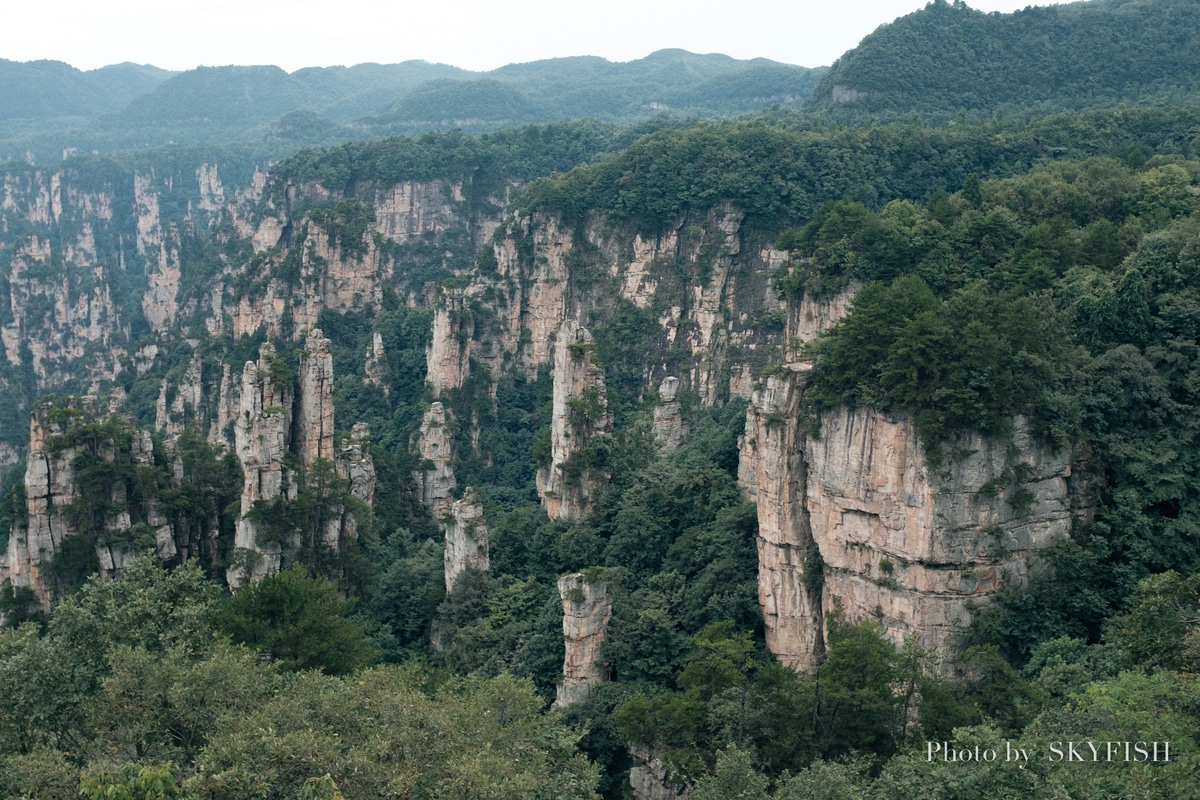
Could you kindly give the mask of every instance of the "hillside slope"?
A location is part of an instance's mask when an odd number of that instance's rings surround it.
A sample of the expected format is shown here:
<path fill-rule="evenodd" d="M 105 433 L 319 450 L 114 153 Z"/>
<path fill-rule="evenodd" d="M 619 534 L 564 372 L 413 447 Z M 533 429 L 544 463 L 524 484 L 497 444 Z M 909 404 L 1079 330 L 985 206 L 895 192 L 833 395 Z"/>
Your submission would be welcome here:
<path fill-rule="evenodd" d="M 1045 103 L 1074 107 L 1109 105 L 1115 101 L 1164 102 L 1176 94 L 1196 92 L 1200 75 L 1200 6 L 1189 0 L 1100 0 L 1045 7 L 1029 7 L 1011 14 L 983 13 L 957 1 L 935 0 L 924 8 L 879 28 L 835 63 L 813 92 L 813 107 L 843 105 L 873 111 L 954 111 L 1029 106 Z"/>

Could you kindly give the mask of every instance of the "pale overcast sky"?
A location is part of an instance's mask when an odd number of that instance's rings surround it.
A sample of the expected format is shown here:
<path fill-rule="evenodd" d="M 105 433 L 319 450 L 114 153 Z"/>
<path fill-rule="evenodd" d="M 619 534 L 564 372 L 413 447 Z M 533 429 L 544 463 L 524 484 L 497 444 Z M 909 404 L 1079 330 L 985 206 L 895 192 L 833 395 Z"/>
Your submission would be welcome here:
<path fill-rule="evenodd" d="M 804 66 L 828 65 L 878 26 L 926 5 L 924 0 L 616 0 L 583 4 L 560 0 L 424 0 L 420 2 L 363 0 L 76 0 L 3 0 L 1 58 L 18 61 L 55 59 L 86 69 L 129 60 L 182 71 L 199 65 L 274 64 L 290 71 L 307 66 L 351 65 L 366 62 L 393 63 L 416 58 L 486 71 L 510 63 L 573 55 L 598 55 L 613 61 L 631 61 L 663 48 L 680 48 L 701 53 L 723 53 L 739 58 L 763 57 Z M 966 0 L 969 6 L 986 11 L 1010 11 L 1030 5 L 1049 5 L 1055 0 Z"/>

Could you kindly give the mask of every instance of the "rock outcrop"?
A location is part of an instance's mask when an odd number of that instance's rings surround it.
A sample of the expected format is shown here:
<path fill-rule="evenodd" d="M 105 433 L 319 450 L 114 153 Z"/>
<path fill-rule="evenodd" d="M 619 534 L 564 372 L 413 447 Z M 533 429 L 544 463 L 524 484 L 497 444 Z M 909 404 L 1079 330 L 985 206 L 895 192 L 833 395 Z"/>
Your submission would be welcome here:
<path fill-rule="evenodd" d="M 1040 552 L 1068 535 L 1072 521 L 1067 484 L 1071 454 L 1036 444 L 1024 419 L 1014 418 L 1010 439 L 986 439 L 975 433 L 963 433 L 947 444 L 945 466 L 930 465 L 909 416 L 889 416 L 871 409 L 835 409 L 820 416 L 820 438 L 806 437 L 798 412 L 808 365 L 797 364 L 770 378 L 753 399 L 746 425 L 739 476 L 748 497 L 757 501 L 759 518 L 760 590 L 769 647 L 781 660 L 804 667 L 818 659 L 825 640 L 820 620 L 837 607 L 850 623 L 876 617 L 898 645 L 915 632 L 922 646 L 945 653 L 971 617 L 970 609 L 1004 586 L 1024 583 Z"/>
<path fill-rule="evenodd" d="M 298 380 L 298 393 L 294 426 L 293 448 L 305 470 L 311 470 L 320 458 L 333 462 L 334 448 L 333 366 L 329 340 L 325 337 L 320 329 L 313 329 L 307 336 L 304 349 L 300 356 Z"/>
<path fill-rule="evenodd" d="M 141 550 L 153 544 L 161 561 L 167 562 L 178 556 L 174 528 L 153 497 L 131 500 L 125 481 L 139 469 L 155 469 L 154 443 L 149 432 L 133 430 L 115 416 L 98 423 L 87 404 L 74 399 L 71 406 L 41 405 L 32 413 L 24 489 L 24 506 L 16 516 L 0 570 L 0 581 L 11 580 L 14 587 L 29 589 L 38 608 L 47 613 L 64 592 L 77 586 L 83 553 L 94 550 L 95 564 L 101 575 L 114 576 Z M 116 476 L 97 486 L 97 475 Z M 80 470 L 87 480 L 81 487 Z M 84 485 L 94 494 L 85 496 Z M 58 558 L 66 553 L 67 563 Z"/>
<path fill-rule="evenodd" d="M 29 453 L 27 457 L 25 477 L 25 516 L 15 522 L 9 538 L 7 556 L 8 576 L 14 587 L 30 588 L 40 609 L 48 614 L 60 588 L 49 567 L 67 537 L 74 533 L 64 516 L 65 507 L 79 498 L 72 463 L 76 454 L 75 447 L 49 448 L 47 443 L 65 433 L 67 421 L 53 418 L 38 408 L 31 417 Z"/>
<path fill-rule="evenodd" d="M 435 309 L 431 342 L 427 350 L 427 380 L 431 386 L 434 398 L 439 397 L 446 390 L 461 387 L 467 378 L 470 360 L 472 327 L 468 316 L 464 314 L 462 291 L 451 291 L 446 293 L 443 303 Z"/>
<path fill-rule="evenodd" d="M 593 340 L 589 331 L 570 318 L 559 327 L 554 349 L 553 395 L 549 462 L 541 467 L 537 474 L 537 488 L 549 517 L 556 519 L 578 519 L 590 511 L 593 500 L 602 487 L 607 476 L 600 474 L 586 462 L 585 449 L 596 436 L 607 435 L 612 431 L 613 417 L 609 409 L 603 372 L 592 362 Z"/>
<path fill-rule="evenodd" d="M 422 461 L 420 469 L 414 474 L 422 503 L 429 507 L 435 518 L 441 518 L 449 512 L 457 484 L 451 464 L 454 437 L 447 424 L 447 417 L 443 404 L 435 401 L 424 414 L 417 438 L 416 449 Z"/>
<path fill-rule="evenodd" d="M 785 372 L 766 377 L 762 388 L 751 395 L 739 461 L 739 479 L 747 499 L 756 502 L 758 518 L 759 601 L 763 614 L 767 648 L 781 661 L 803 668 L 812 667 L 824 652 L 820 555 L 810 526 L 807 504 L 806 434 L 800 416 L 800 405 L 810 363 L 789 365 Z"/>
<path fill-rule="evenodd" d="M 669 771 L 660 753 L 648 746 L 638 743 L 630 745 L 630 752 L 634 765 L 630 770 L 630 786 L 635 800 L 685 800 L 692 794 L 689 786 L 669 781 Z"/>
<path fill-rule="evenodd" d="M 677 397 L 679 386 L 678 378 L 671 376 L 664 379 L 659 388 L 659 398 L 653 412 L 653 430 L 656 441 L 660 443 L 664 451 L 670 452 L 676 449 L 686 441 L 689 432 L 687 422 L 684 418 L 681 404 Z"/>
<path fill-rule="evenodd" d="M 609 679 L 608 667 L 601 653 L 612 611 L 613 596 L 604 580 L 577 573 L 561 577 L 557 584 L 563 604 L 563 629 L 565 648 L 562 682 L 558 686 L 554 706 L 560 708 L 590 699 L 595 686 Z"/>
<path fill-rule="evenodd" d="M 290 381 L 283 380 L 283 370 L 277 361 L 274 348 L 269 342 L 260 347 L 258 362 L 246 362 L 243 372 L 239 414 L 235 421 L 235 452 L 243 472 L 243 488 L 235 538 L 235 562 L 226 573 L 227 582 L 233 589 L 280 570 L 282 549 L 281 543 L 261 541 L 260 524 L 251 515 L 256 503 L 270 501 L 282 496 L 288 501 L 295 498 L 295 483 L 283 464 L 292 424 L 293 391 Z"/>
<path fill-rule="evenodd" d="M 367 507 L 373 506 L 377 478 L 374 463 L 369 451 L 370 431 L 368 423 L 355 423 L 349 437 L 340 448 L 335 459 L 335 466 L 338 477 L 348 482 L 350 496 Z M 339 551 L 357 540 L 359 527 L 358 511 L 352 507 L 342 507 L 335 524 L 328 526 L 324 539 L 325 546 L 332 551 Z"/>
<path fill-rule="evenodd" d="M 448 517 L 441 522 L 445 538 L 444 569 L 445 588 L 448 593 L 452 591 L 460 575 L 469 568 L 487 574 L 489 567 L 488 532 L 481 501 L 476 492 L 469 487 L 460 499 L 452 503 Z"/>

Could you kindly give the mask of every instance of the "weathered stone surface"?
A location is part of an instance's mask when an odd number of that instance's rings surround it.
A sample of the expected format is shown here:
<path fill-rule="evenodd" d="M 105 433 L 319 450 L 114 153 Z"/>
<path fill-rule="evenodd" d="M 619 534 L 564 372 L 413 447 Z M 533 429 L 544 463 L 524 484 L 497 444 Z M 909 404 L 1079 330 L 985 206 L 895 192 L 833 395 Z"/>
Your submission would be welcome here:
<path fill-rule="evenodd" d="M 287 451 L 292 419 L 293 394 L 291 385 L 278 385 L 273 368 L 275 349 L 269 342 L 262 345 L 257 362 L 247 362 L 243 371 L 239 413 L 235 422 L 235 452 L 243 471 L 243 488 L 241 498 L 241 514 L 237 523 L 235 538 L 235 562 L 225 574 L 229 585 L 236 588 L 248 582 L 280 571 L 282 550 L 280 544 L 259 542 L 259 524 L 247 516 L 257 501 L 269 501 L 286 492 L 294 493 L 294 485 L 282 462 Z"/>
<path fill-rule="evenodd" d="M 349 482 L 350 494 L 369 507 L 373 502 L 377 476 L 372 458 L 369 451 L 370 431 L 368 423 L 356 423 L 353 427 L 350 436 L 339 450 L 335 464 L 338 476 Z M 339 550 L 343 545 L 351 543 L 357 539 L 359 521 L 354 508 L 344 508 L 335 528 L 327 531 L 324 544 L 332 550 Z"/>
<path fill-rule="evenodd" d="M 892 418 L 869 409 L 836 409 L 822 417 L 822 437 L 807 447 L 809 470 L 808 504 L 813 531 L 825 565 L 825 602 L 839 597 L 850 620 L 879 614 L 889 634 L 899 644 L 910 631 L 918 633 L 925 648 L 945 649 L 970 619 L 967 603 L 981 600 L 1005 585 L 1023 584 L 1038 553 L 1069 534 L 1071 519 L 1066 479 L 1070 476 L 1070 453 L 1045 448 L 1033 441 L 1028 424 L 1021 418 L 1014 419 L 1011 441 L 989 440 L 970 432 L 951 441 L 945 467 L 931 468 L 909 417 Z"/>
<path fill-rule="evenodd" d="M 364 384 L 374 385 L 381 388 L 385 396 L 390 396 L 390 387 L 388 379 L 388 370 L 382 336 L 379 332 L 374 332 L 372 342 L 367 351 L 364 366 L 365 376 L 363 380 Z"/>
<path fill-rule="evenodd" d="M 421 469 L 413 475 L 419 488 L 422 503 L 429 507 L 435 518 L 440 518 L 449 512 L 454 491 L 457 485 L 451 464 L 453 443 L 453 436 L 447 424 L 447 417 L 443 404 L 435 401 L 423 416 L 417 440 L 417 449 L 422 461 Z"/>
<path fill-rule="evenodd" d="M 635 764 L 630 771 L 630 784 L 634 800 L 686 800 L 691 794 L 690 787 L 672 782 L 668 779 L 669 771 L 660 754 L 654 748 L 638 743 L 630 745 L 630 754 Z"/>
<path fill-rule="evenodd" d="M 134 192 L 137 215 L 136 251 L 146 262 L 147 287 L 142 297 L 142 312 L 155 330 L 165 330 L 178 313 L 177 296 L 182 275 L 177 236 L 173 230 L 164 229 L 160 215 L 158 194 L 155 184 L 155 175 L 134 175 Z"/>
<path fill-rule="evenodd" d="M 1002 586 L 1023 584 L 1041 551 L 1068 535 L 1071 522 L 1067 483 L 1071 455 L 1036 444 L 1024 419 L 1015 418 L 1011 439 L 990 440 L 973 433 L 961 434 L 947 444 L 945 466 L 931 467 L 909 416 L 892 417 L 871 409 L 836 408 L 820 417 L 820 438 L 805 437 L 798 411 L 808 365 L 798 364 L 768 379 L 749 411 L 738 476 L 748 497 L 758 502 L 760 567 L 759 582 L 769 647 L 782 661 L 809 667 L 823 648 L 822 615 L 838 607 L 851 623 L 877 617 L 898 645 L 915 632 L 922 646 L 945 653 L 971 617 L 967 606 L 983 601 Z M 821 596 L 815 591 L 817 569 L 821 569 Z"/>
<path fill-rule="evenodd" d="M 689 430 L 687 422 L 684 418 L 681 404 L 677 399 L 679 384 L 678 378 L 671 376 L 664 379 L 659 388 L 659 401 L 653 412 L 653 429 L 655 438 L 662 446 L 664 451 L 668 452 L 676 449 L 687 440 Z"/>
<path fill-rule="evenodd" d="M 8 577 L 15 587 L 26 587 L 30 589 L 43 612 L 49 612 L 57 596 L 58 587 L 52 576 L 47 574 L 45 567 L 60 549 L 65 538 L 73 533 L 63 516 L 64 507 L 77 499 L 78 493 L 72 463 L 76 455 L 76 449 L 70 446 L 51 453 L 47 441 L 65 433 L 64 423 L 46 417 L 39 409 L 31 415 L 30 440 L 25 476 L 26 506 L 26 520 L 15 524 L 9 538 L 7 555 Z"/>
<path fill-rule="evenodd" d="M 441 303 L 435 308 L 431 341 L 426 353 L 427 369 L 427 380 L 431 385 L 434 398 L 440 397 L 443 391 L 461 387 L 467 378 L 471 351 L 471 337 L 472 329 L 469 316 L 464 313 L 462 291 L 451 290 L 446 292 Z"/>
<path fill-rule="evenodd" d="M 563 604 L 563 628 L 565 647 L 562 683 L 557 686 L 557 696 L 554 706 L 559 708 L 590 699 L 595 685 L 607 681 L 609 676 L 607 665 L 602 656 L 602 649 L 612 612 L 613 597 L 605 581 L 598 579 L 589 580 L 582 572 L 561 577 L 557 584 Z"/>
<path fill-rule="evenodd" d="M 298 400 L 294 425 L 293 449 L 306 470 L 311 470 L 320 458 L 333 462 L 334 454 L 333 438 L 334 428 L 333 385 L 333 369 L 330 340 L 325 337 L 320 329 L 312 329 L 306 338 L 305 347 L 300 356 L 298 380 Z"/>
<path fill-rule="evenodd" d="M 588 512 L 606 477 L 578 463 L 578 455 L 594 437 L 612 432 L 613 418 L 609 410 L 603 372 L 592 363 L 591 354 L 594 346 L 591 334 L 574 320 L 566 319 L 560 326 L 555 344 L 550 459 L 537 473 L 537 487 L 549 517 L 556 519 L 578 519 Z"/>
<path fill-rule="evenodd" d="M 799 408 L 810 363 L 791 364 L 784 373 L 767 377 L 761 390 L 754 393 L 748 410 L 739 463 L 739 480 L 747 499 L 756 502 L 758 514 L 759 601 L 764 617 L 764 631 L 768 649 L 783 662 L 805 668 L 813 666 L 824 652 L 823 620 L 818 555 L 809 523 L 805 457 L 806 439 Z"/>
<path fill-rule="evenodd" d="M 452 591 L 460 574 L 469 568 L 487 574 L 489 567 L 488 532 L 481 501 L 474 489 L 468 488 L 461 499 L 452 503 L 449 516 L 442 523 L 446 547 L 444 557 L 444 573 L 446 592 Z"/>

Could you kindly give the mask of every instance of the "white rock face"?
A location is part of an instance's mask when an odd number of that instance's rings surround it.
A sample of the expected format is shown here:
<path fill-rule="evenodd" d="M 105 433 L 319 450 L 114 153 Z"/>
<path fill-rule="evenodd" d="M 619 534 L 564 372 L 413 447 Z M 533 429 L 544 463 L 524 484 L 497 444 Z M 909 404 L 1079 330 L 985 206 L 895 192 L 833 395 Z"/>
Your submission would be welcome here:
<path fill-rule="evenodd" d="M 798 413 L 808 365 L 798 364 L 769 379 L 753 399 L 742 444 L 739 478 L 748 497 L 758 502 L 760 571 L 759 588 L 770 650 L 785 662 L 807 668 L 819 658 L 824 644 L 823 616 L 839 605 L 848 622 L 877 617 L 898 646 L 914 632 L 924 647 L 945 653 L 971 616 L 967 606 L 980 603 L 1003 586 L 1023 584 L 1041 551 L 1070 534 L 1071 517 L 1067 485 L 1071 455 L 1035 444 L 1025 419 L 1014 418 L 1012 440 L 989 440 L 970 432 L 948 442 L 945 466 L 930 466 L 909 416 L 891 417 L 871 409 L 838 409 L 822 414 L 820 438 L 805 437 Z"/>
<path fill-rule="evenodd" d="M 235 452 L 243 471 L 243 489 L 241 499 L 241 514 L 236 526 L 235 549 L 243 552 L 248 563 L 235 563 L 226 573 L 227 582 L 233 589 L 280 570 L 282 551 L 280 544 L 259 542 L 259 523 L 246 517 L 257 501 L 269 501 L 284 494 L 289 501 L 295 497 L 295 484 L 282 463 L 287 452 L 292 419 L 293 393 L 291 385 L 278 385 L 273 375 L 274 347 L 268 342 L 261 346 L 258 362 L 247 362 L 243 370 L 240 409 L 235 422 Z"/>
<path fill-rule="evenodd" d="M 756 502 L 758 513 L 759 597 L 768 649 L 782 661 L 803 668 L 812 667 L 824 653 L 822 602 L 818 570 L 819 558 L 807 510 L 806 438 L 799 414 L 804 383 L 811 364 L 791 364 L 786 372 L 766 378 L 764 387 L 752 395 L 739 460 L 739 479 L 747 499 Z"/>
<path fill-rule="evenodd" d="M 164 330 L 178 313 L 177 299 L 182 273 L 176 232 L 164 230 L 160 216 L 159 204 L 154 175 L 134 175 L 134 191 L 137 210 L 137 252 L 146 262 L 147 287 L 142 299 L 143 314 L 155 330 Z"/>
<path fill-rule="evenodd" d="M 659 401 L 653 412 L 653 428 L 655 439 L 661 444 L 664 451 L 669 452 L 675 450 L 687 440 L 689 430 L 687 422 L 683 417 L 682 406 L 677 397 L 680 381 L 672 376 L 664 379 L 659 388 Z"/>
<path fill-rule="evenodd" d="M 550 461 L 537 472 L 537 487 L 548 515 L 555 519 L 579 519 L 590 511 L 593 500 L 602 487 L 606 476 L 596 474 L 595 470 L 576 462 L 578 455 L 595 436 L 612 433 L 613 417 L 609 410 L 603 372 L 592 363 L 591 353 L 594 346 L 591 334 L 574 320 L 568 318 L 560 325 L 555 343 Z"/>
<path fill-rule="evenodd" d="M 306 470 L 311 470 L 320 458 L 333 462 L 334 454 L 333 436 L 334 430 L 333 381 L 333 366 L 330 348 L 331 342 L 325 337 L 320 329 L 312 329 L 306 338 L 305 347 L 300 356 L 298 399 L 295 423 L 293 448 Z"/>
<path fill-rule="evenodd" d="M 420 491 L 421 501 L 430 508 L 435 518 L 441 518 L 449 512 L 454 492 L 457 485 L 451 464 L 453 443 L 453 436 L 447 424 L 447 417 L 443 404 L 435 401 L 424 414 L 417 441 L 417 450 L 423 462 L 422 469 L 414 474 Z"/>
<path fill-rule="evenodd" d="M 444 556 L 444 573 L 446 592 L 452 591 L 461 573 L 470 568 L 486 574 L 489 568 L 488 531 L 481 502 L 476 492 L 468 487 L 461 499 L 452 503 L 448 520 L 442 522 L 446 548 Z"/>
<path fill-rule="evenodd" d="M 468 375 L 471 352 L 471 326 L 465 313 L 462 293 L 456 291 L 446 294 L 442 304 L 435 309 L 431 342 L 426 354 L 427 366 L 427 381 L 432 385 L 433 397 L 440 397 L 443 391 L 462 387 Z"/>
<path fill-rule="evenodd" d="M 336 470 L 339 477 L 349 482 L 350 494 L 368 507 L 372 505 L 376 487 L 377 477 L 372 458 L 369 451 L 370 431 L 367 423 L 356 423 L 353 427 L 349 438 L 337 453 Z M 327 529 L 324 543 L 329 549 L 337 550 L 357 540 L 359 521 L 353 508 L 342 510 L 335 530 Z"/>
<path fill-rule="evenodd" d="M 607 665 L 603 659 L 602 650 L 612 612 L 613 597 L 605 582 L 598 579 L 589 582 L 581 572 L 561 577 L 557 584 L 563 604 L 564 617 L 563 626 L 565 649 L 562 683 L 557 687 L 557 696 L 554 706 L 558 708 L 590 699 L 595 685 L 607 681 L 609 677 Z"/>
<path fill-rule="evenodd" d="M 57 597 L 59 586 L 44 568 L 59 551 L 64 540 L 73 533 L 63 516 L 64 507 L 79 498 L 75 478 L 71 464 L 77 454 L 74 446 L 51 452 L 47 446 L 48 441 L 65 433 L 65 424 L 45 418 L 36 410 L 31 416 L 30 443 L 25 476 L 26 498 L 26 518 L 24 522 L 15 524 L 9 538 L 7 556 L 8 576 L 15 587 L 26 587 L 30 589 L 43 612 L 48 613 Z"/>

